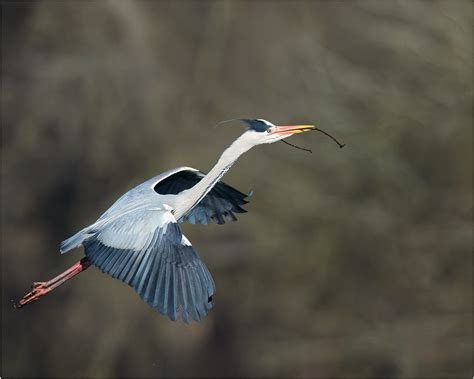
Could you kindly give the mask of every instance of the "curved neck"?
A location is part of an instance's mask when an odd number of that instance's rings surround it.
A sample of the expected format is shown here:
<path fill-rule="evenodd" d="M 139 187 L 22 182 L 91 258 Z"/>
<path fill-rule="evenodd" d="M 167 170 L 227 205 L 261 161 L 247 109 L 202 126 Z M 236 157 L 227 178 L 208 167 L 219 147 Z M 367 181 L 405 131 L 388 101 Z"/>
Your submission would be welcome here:
<path fill-rule="evenodd" d="M 249 150 L 253 146 L 250 144 L 245 142 L 241 136 L 228 147 L 222 154 L 215 166 L 193 187 L 180 193 L 177 199 L 174 215 L 177 220 L 192 209 L 200 202 L 236 161 L 242 154 Z"/>

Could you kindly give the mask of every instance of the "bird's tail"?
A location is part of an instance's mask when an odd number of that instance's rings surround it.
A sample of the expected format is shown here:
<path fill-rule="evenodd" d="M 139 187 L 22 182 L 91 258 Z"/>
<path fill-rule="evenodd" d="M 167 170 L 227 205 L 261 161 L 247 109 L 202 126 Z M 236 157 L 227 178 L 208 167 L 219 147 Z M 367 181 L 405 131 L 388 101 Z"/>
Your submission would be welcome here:
<path fill-rule="evenodd" d="M 82 230 L 69 238 L 61 242 L 60 246 L 60 250 L 61 254 L 63 254 L 77 247 L 81 246 L 83 242 L 86 238 L 90 236 L 90 234 L 89 234 L 83 230 Z"/>

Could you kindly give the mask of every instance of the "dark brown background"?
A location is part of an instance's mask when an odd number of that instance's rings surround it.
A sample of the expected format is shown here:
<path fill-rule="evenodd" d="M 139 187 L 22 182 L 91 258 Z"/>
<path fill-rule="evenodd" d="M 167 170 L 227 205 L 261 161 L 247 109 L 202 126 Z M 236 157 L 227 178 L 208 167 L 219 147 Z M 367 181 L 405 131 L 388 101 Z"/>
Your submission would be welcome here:
<path fill-rule="evenodd" d="M 386 1 L 227 2 L 51 1 L 2 4 L 2 376 L 156 376 L 443 377 L 472 376 L 472 21 L 472 1 Z M 281 144 L 258 147 L 244 156 L 224 179 L 243 191 L 254 190 L 254 197 L 239 222 L 220 226 L 184 226 L 185 232 L 212 271 L 217 285 L 214 310 L 202 323 L 189 326 L 167 320 L 142 302 L 132 289 L 92 268 L 31 307 L 14 312 L 9 303 L 26 292 L 32 281 L 51 277 L 82 257 L 80 250 L 63 256 L 58 253 L 59 242 L 92 221 L 121 193 L 161 171 L 184 164 L 208 171 L 226 146 L 241 132 L 236 128 L 211 128 L 217 121 L 235 117 L 264 117 L 276 123 L 311 122 L 335 134 L 348 145 L 343 151 L 320 133 L 293 137 L 292 142 L 314 149 L 312 156 Z"/>

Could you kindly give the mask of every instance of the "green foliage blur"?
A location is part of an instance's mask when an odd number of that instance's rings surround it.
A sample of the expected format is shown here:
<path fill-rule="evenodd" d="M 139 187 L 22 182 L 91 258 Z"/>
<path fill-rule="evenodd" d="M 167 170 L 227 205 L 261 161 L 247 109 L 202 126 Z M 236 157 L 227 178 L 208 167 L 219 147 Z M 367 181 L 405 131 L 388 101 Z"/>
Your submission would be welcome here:
<path fill-rule="evenodd" d="M 472 49 L 473 3 L 469 1 L 121 1 L 68 1 L 2 2 L 2 183 L 2 377 L 113 377 L 218 376 L 361 377 L 471 377 L 472 371 Z M 60 256 L 58 243 L 95 220 L 119 195 L 152 176 L 170 168 L 185 165 L 207 171 L 242 130 L 236 127 L 212 128 L 217 121 L 236 117 L 265 118 L 277 124 L 314 123 L 348 145 L 342 150 L 319 132 L 292 137 L 291 142 L 313 150 L 311 155 L 280 143 L 258 147 L 243 156 L 223 179 L 242 191 L 255 191 L 239 222 L 208 227 L 186 225 L 182 228 L 211 271 L 217 284 L 214 309 L 202 323 L 189 325 L 168 320 L 142 302 L 132 289 L 92 268 L 38 302 L 16 311 L 9 304 L 25 294 L 33 281 L 49 279 L 83 257 L 79 250 Z"/>

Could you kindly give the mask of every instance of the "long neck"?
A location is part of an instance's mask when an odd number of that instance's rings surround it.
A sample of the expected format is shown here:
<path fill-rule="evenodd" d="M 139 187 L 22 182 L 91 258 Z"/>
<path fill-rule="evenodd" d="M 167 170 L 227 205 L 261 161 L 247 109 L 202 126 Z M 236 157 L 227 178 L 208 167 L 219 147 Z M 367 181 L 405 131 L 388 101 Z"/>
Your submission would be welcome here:
<path fill-rule="evenodd" d="M 244 141 L 242 137 L 239 137 L 236 141 L 224 151 L 216 164 L 196 185 L 180 194 L 175 209 L 175 213 L 174 215 L 177 220 L 201 201 L 214 186 L 230 168 L 242 154 L 249 150 L 252 146 Z"/>

